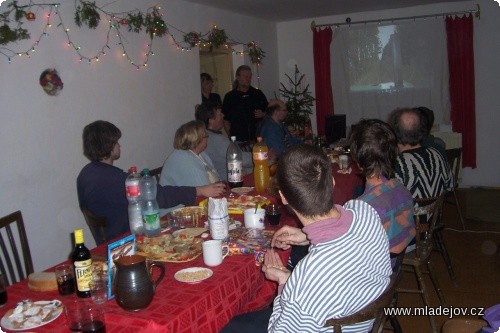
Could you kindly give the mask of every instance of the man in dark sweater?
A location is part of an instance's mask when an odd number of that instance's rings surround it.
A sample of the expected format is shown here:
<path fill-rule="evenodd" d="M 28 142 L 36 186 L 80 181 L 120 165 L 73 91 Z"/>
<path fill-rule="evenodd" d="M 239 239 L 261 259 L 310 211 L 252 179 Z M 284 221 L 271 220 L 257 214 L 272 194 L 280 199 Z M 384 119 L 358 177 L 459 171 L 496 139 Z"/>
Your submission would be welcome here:
<path fill-rule="evenodd" d="M 121 136 L 121 131 L 110 122 L 100 120 L 87 125 L 83 131 L 83 140 L 84 154 L 91 162 L 82 169 L 77 179 L 77 189 L 80 208 L 88 208 L 94 215 L 108 218 L 104 234 L 108 240 L 130 231 L 128 219 L 128 202 L 125 192 L 125 181 L 128 175 L 120 168 L 113 166 L 113 162 L 120 158 L 120 145 L 118 141 Z M 222 182 L 198 187 L 157 186 L 157 200 L 160 208 L 168 208 L 180 204 L 193 205 L 197 196 L 217 196 L 224 193 L 226 187 Z"/>

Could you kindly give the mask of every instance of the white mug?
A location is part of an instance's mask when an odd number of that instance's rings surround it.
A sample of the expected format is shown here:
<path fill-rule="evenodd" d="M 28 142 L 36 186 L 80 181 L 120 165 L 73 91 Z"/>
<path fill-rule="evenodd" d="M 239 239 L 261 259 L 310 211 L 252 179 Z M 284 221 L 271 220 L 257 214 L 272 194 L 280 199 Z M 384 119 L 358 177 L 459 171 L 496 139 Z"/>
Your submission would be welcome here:
<path fill-rule="evenodd" d="M 203 255 L 204 263 L 208 266 L 216 266 L 222 263 L 223 259 L 229 254 L 229 249 L 228 245 L 222 245 L 222 240 L 208 240 L 203 242 Z"/>
<path fill-rule="evenodd" d="M 244 212 L 244 224 L 246 228 L 253 228 L 262 229 L 266 226 L 264 224 L 265 214 L 265 210 L 261 208 L 256 209 L 254 208 L 249 208 L 251 209 L 246 209 Z"/>
<path fill-rule="evenodd" d="M 347 155 L 340 155 L 339 158 L 339 168 L 343 170 L 348 169 L 349 165 L 349 156 Z"/>

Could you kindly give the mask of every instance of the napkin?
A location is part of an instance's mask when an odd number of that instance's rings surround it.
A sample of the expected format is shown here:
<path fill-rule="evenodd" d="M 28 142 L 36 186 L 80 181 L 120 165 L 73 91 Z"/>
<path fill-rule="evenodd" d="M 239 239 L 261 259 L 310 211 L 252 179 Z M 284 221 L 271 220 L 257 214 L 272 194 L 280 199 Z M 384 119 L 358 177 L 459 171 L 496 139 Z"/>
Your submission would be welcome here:
<path fill-rule="evenodd" d="M 226 198 L 222 198 L 218 199 L 210 197 L 208 201 L 208 218 L 210 231 L 212 239 L 224 239 L 228 236 L 229 214 L 228 216 L 227 202 Z"/>

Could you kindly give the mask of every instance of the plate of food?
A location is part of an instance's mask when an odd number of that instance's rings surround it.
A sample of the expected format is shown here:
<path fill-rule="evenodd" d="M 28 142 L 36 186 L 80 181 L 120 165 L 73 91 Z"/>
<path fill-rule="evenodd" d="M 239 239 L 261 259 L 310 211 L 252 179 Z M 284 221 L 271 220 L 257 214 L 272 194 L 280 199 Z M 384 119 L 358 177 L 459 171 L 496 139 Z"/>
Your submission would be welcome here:
<path fill-rule="evenodd" d="M 175 237 L 196 237 L 201 235 L 202 233 L 207 231 L 207 228 L 197 227 L 195 228 L 190 228 L 180 229 L 173 232 L 172 235 Z"/>
<path fill-rule="evenodd" d="M 207 217 L 207 208 L 199 206 L 189 206 L 176 209 L 167 214 L 166 214 L 169 226 L 172 227 L 196 227 L 203 226 L 204 221 L 206 221 Z"/>
<path fill-rule="evenodd" d="M 3 328 L 15 331 L 21 331 L 36 328 L 47 324 L 58 318 L 61 315 L 63 308 L 62 302 L 58 300 L 46 301 L 37 301 L 25 300 L 18 303 L 14 309 L 8 310 L 2 318 L 0 322 Z"/>
<path fill-rule="evenodd" d="M 142 255 L 151 260 L 176 263 L 183 262 L 187 262 L 196 259 L 202 252 L 202 240 L 200 237 L 191 235 L 189 232 L 180 232 L 175 235 L 171 234 L 161 234 L 160 236 L 152 237 L 145 237 L 137 240 L 137 249 L 136 254 Z M 192 228 L 195 229 L 202 229 L 206 231 L 204 228 Z M 183 229 L 184 231 L 190 229 Z"/>
<path fill-rule="evenodd" d="M 265 205 L 270 203 L 270 200 L 264 196 L 258 195 L 255 196 L 243 194 L 238 196 L 232 197 L 226 197 L 227 201 L 228 211 L 229 214 L 243 214 L 245 209 L 251 208 L 255 208 L 257 206 L 261 207 Z M 199 203 L 199 205 L 204 207 L 208 206 L 208 198 Z"/>
<path fill-rule="evenodd" d="M 235 187 L 237 188 L 232 188 L 231 191 L 237 194 L 245 194 L 254 190 L 254 187 Z"/>
<path fill-rule="evenodd" d="M 175 273 L 174 279 L 180 282 L 189 283 L 193 284 L 198 283 L 209 278 L 213 275 L 213 271 L 210 269 L 202 267 L 191 267 L 189 268 L 183 269 Z"/>

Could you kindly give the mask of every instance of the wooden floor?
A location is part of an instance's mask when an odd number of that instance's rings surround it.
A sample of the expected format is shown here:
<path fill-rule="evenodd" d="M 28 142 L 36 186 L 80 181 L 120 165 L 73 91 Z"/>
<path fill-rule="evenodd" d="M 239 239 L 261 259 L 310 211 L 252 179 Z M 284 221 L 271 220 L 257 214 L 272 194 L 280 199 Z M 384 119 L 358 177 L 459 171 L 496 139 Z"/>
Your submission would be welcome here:
<path fill-rule="evenodd" d="M 444 233 L 445 243 L 450 254 L 457 279 L 455 284 L 450 278 L 441 255 L 437 252 L 432 253 L 432 261 L 437 272 L 438 278 L 447 306 L 460 307 L 482 307 L 487 308 L 500 302 L 500 223 L 482 222 L 470 220 L 466 220 L 466 232 L 462 231 L 462 227 L 455 206 L 449 204 L 445 204 L 443 216 L 446 226 Z M 398 317 L 404 333 L 425 333 L 431 331 L 428 317 L 411 316 L 405 317 Z M 420 294 L 409 294 L 399 293 L 398 307 L 424 307 Z M 413 273 L 405 272 L 401 282 L 401 287 L 411 287 L 416 286 L 416 280 Z M 430 295 L 431 306 L 440 306 L 439 301 L 428 275 L 425 276 Z M 436 316 L 435 318 L 439 330 L 448 318 L 444 316 Z M 478 318 L 476 317 L 457 317 L 461 318 Z"/>

